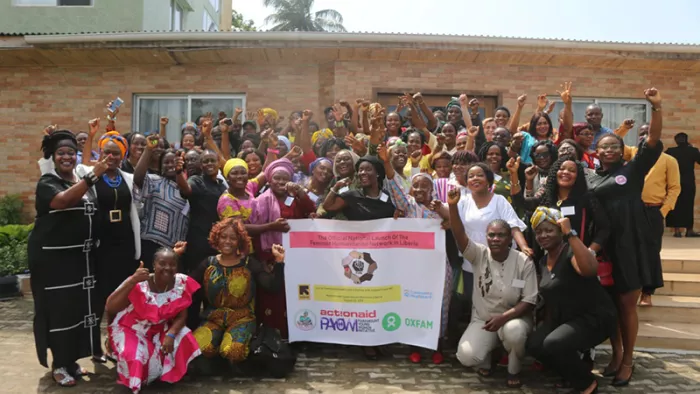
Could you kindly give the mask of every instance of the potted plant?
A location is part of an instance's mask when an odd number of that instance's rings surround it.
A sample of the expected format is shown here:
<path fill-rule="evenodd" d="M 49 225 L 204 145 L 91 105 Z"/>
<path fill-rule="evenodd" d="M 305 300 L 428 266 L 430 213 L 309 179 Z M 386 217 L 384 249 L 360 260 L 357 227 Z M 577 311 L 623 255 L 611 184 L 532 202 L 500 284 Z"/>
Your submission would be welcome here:
<path fill-rule="evenodd" d="M 20 287 L 24 290 L 29 289 L 28 283 L 29 277 L 27 250 L 27 241 L 33 225 L 9 225 L 0 227 L 0 299 L 17 296 L 20 295 Z"/>

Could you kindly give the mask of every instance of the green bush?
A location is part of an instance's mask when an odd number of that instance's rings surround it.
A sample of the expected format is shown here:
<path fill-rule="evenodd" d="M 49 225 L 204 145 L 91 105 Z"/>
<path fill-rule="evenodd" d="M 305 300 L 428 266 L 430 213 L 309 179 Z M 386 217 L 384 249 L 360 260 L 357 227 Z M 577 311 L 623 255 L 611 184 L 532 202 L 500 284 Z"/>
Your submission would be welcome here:
<path fill-rule="evenodd" d="M 27 245 L 29 234 L 33 228 L 33 224 L 27 225 L 21 225 L 14 224 L 10 225 L 0 226 L 0 276 L 4 276 L 25 273 L 28 269 Z"/>
<path fill-rule="evenodd" d="M 7 195 L 0 198 L 0 226 L 11 224 L 21 224 L 22 212 L 24 204 L 19 195 Z"/>
<path fill-rule="evenodd" d="M 7 244 L 1 247 L 0 248 L 0 276 L 5 276 L 25 273 L 28 269 L 27 243 L 17 240 L 12 240 Z"/>

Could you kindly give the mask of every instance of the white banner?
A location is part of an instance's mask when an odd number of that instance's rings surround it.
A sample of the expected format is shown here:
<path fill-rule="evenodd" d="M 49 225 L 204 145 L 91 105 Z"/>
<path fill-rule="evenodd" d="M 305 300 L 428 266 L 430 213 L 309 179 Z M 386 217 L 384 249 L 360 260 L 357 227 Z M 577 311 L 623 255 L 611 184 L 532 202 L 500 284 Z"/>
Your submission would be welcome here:
<path fill-rule="evenodd" d="M 302 341 L 371 346 L 395 343 L 402 343 L 436 350 L 440 331 L 441 306 L 445 277 L 445 235 L 437 219 L 386 219 L 358 222 L 316 219 L 310 220 L 289 220 L 291 230 L 284 235 L 283 243 L 286 250 L 285 279 L 289 333 L 290 342 Z"/>

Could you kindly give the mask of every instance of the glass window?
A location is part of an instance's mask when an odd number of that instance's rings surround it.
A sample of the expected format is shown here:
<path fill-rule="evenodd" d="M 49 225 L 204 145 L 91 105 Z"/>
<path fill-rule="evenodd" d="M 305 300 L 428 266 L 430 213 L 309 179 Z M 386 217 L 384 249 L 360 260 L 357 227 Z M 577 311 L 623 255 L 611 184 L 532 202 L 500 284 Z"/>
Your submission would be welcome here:
<path fill-rule="evenodd" d="M 216 23 L 215 23 L 213 19 L 206 10 L 204 10 L 203 15 L 203 21 L 202 30 L 209 31 L 218 31 L 218 27 Z"/>
<path fill-rule="evenodd" d="M 194 122 L 200 116 L 211 112 L 213 118 L 218 119 L 219 112 L 224 112 L 227 117 L 232 117 L 235 108 L 241 108 L 245 111 L 245 95 L 239 95 L 140 95 L 136 94 L 134 108 L 138 108 L 133 119 L 133 130 L 143 133 L 158 132 L 160 117 L 166 116 L 170 119 L 166 129 L 166 135 L 170 143 L 180 142 L 181 125 L 189 121 Z"/>
<path fill-rule="evenodd" d="M 58 0 L 58 6 L 91 6 L 92 4 L 92 0 Z"/>
<path fill-rule="evenodd" d="M 634 119 L 636 129 L 629 132 L 624 139 L 626 145 L 637 145 L 638 141 L 638 127 L 649 121 L 650 117 L 649 113 L 650 109 L 648 103 L 642 99 L 574 99 L 573 104 L 574 122 L 585 122 L 585 112 L 588 105 L 596 103 L 601 107 L 603 114 L 602 126 L 615 130 L 626 119 Z M 559 128 L 559 113 L 564 107 L 559 97 L 549 97 L 549 100 L 554 100 L 556 103 L 554 110 L 550 115 L 554 128 Z"/>
<path fill-rule="evenodd" d="M 209 0 L 210 3 L 216 12 L 220 12 L 220 0 Z"/>
<path fill-rule="evenodd" d="M 20 6 L 56 6 L 57 4 L 57 0 L 13 0 L 13 5 Z"/>
<path fill-rule="evenodd" d="M 183 11 L 179 4 L 175 4 L 173 16 L 172 29 L 172 31 L 180 31 L 182 30 L 183 20 Z"/>

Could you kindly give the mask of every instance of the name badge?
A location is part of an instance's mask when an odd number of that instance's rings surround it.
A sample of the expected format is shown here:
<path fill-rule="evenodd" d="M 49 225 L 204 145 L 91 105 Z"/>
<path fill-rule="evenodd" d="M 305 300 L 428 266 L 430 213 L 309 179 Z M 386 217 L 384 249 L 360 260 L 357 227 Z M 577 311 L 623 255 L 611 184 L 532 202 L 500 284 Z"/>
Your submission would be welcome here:
<path fill-rule="evenodd" d="M 349 191 L 349 188 L 350 187 L 346 186 L 340 189 L 338 194 L 342 194 Z"/>
<path fill-rule="evenodd" d="M 563 207 L 561 208 L 561 212 L 563 216 L 571 216 L 575 215 L 575 207 L 573 206 L 566 206 L 568 207 Z"/>
<path fill-rule="evenodd" d="M 187 201 L 181 212 L 184 216 L 188 215 L 190 209 L 190 205 Z"/>
<path fill-rule="evenodd" d="M 294 201 L 294 197 L 290 196 L 288 196 L 285 200 L 284 202 L 285 206 L 290 207 Z"/>
<path fill-rule="evenodd" d="M 389 197 L 386 193 L 382 192 L 379 197 L 380 201 L 385 202 L 387 202 Z"/>
<path fill-rule="evenodd" d="M 319 197 L 315 193 L 308 191 L 310 192 L 307 192 L 308 197 L 315 203 L 316 203 Z"/>
<path fill-rule="evenodd" d="M 517 279 L 513 279 L 512 283 L 512 287 L 516 288 L 523 289 L 525 285 L 525 281 L 523 280 Z"/>
<path fill-rule="evenodd" d="M 503 178 L 500 175 L 496 174 L 494 174 L 494 179 L 497 183 L 498 182 Z"/>

